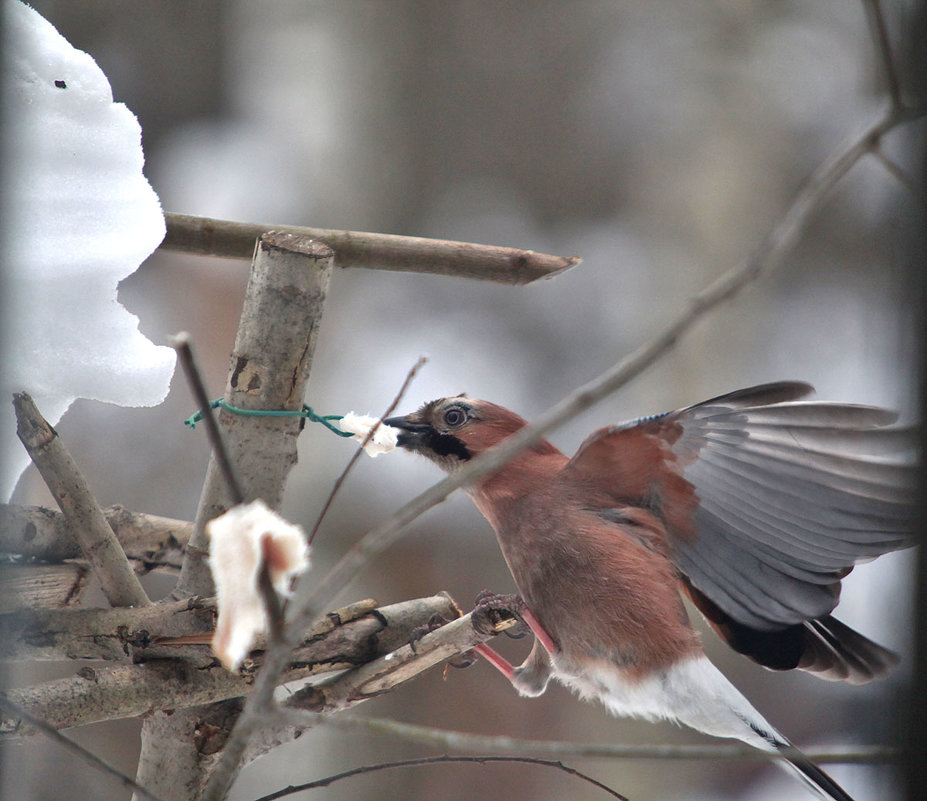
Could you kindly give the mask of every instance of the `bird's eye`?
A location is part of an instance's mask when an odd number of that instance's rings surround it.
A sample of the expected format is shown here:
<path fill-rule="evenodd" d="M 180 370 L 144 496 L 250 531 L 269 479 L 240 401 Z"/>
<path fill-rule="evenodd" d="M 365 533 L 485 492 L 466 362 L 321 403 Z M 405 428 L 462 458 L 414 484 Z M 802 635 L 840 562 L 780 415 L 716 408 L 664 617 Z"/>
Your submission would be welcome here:
<path fill-rule="evenodd" d="M 443 419 L 444 423 L 449 427 L 454 428 L 461 426 L 467 421 L 467 414 L 461 407 L 452 407 L 444 412 Z"/>

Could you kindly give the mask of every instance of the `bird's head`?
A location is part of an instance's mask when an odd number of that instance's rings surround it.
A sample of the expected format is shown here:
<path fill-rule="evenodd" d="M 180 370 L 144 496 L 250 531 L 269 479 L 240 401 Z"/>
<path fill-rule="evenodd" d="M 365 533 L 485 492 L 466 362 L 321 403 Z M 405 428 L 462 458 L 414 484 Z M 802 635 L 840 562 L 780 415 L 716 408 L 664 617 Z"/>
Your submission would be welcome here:
<path fill-rule="evenodd" d="M 500 406 L 486 401 L 472 399 L 462 396 L 433 400 L 407 416 L 386 419 L 383 423 L 401 430 L 397 445 L 410 451 L 423 454 L 449 473 L 496 444 L 527 424 L 524 419 Z"/>

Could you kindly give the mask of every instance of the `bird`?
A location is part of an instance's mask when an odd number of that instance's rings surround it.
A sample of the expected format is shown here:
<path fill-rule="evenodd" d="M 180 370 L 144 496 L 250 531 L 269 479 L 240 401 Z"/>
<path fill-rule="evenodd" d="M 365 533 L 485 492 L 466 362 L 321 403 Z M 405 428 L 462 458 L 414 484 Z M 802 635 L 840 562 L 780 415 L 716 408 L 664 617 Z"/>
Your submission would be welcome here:
<path fill-rule="evenodd" d="M 717 737 L 736 738 L 762 750 L 782 753 L 799 775 L 825 798 L 853 801 L 848 793 L 770 724 L 707 657 L 682 597 L 686 597 L 732 649 L 770 670 L 804 670 L 825 679 L 861 684 L 882 676 L 899 657 L 833 617 L 843 580 L 857 562 L 912 545 L 915 495 L 911 429 L 895 425 L 897 414 L 874 406 L 807 400 L 814 387 L 800 381 L 781 381 L 734 391 L 682 409 L 596 430 L 570 458 L 544 438 L 519 452 L 501 468 L 464 488 L 492 527 L 518 591 L 517 597 L 482 595 L 476 609 L 486 614 L 507 606 L 536 635 L 528 659 L 515 668 L 486 644 L 477 648 L 527 697 L 541 695 L 552 677 L 588 700 L 598 699 L 611 714 L 677 722 Z M 522 417 L 496 404 L 462 395 L 434 400 L 412 413 L 383 421 L 399 430 L 398 447 L 426 457 L 450 474 L 528 425 Z"/>

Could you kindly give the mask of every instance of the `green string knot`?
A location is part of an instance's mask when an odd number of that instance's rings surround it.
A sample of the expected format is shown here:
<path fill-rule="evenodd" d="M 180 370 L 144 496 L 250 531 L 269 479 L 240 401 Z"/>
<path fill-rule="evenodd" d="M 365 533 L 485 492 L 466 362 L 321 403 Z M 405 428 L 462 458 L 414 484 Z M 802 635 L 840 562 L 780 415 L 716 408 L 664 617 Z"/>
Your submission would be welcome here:
<path fill-rule="evenodd" d="M 233 406 L 220 398 L 209 403 L 212 409 L 220 408 L 235 414 L 250 416 L 279 417 L 299 417 L 321 424 L 334 433 L 342 437 L 353 437 L 352 433 L 343 431 L 336 427 L 332 421 L 343 419 L 343 415 L 319 415 L 309 406 L 304 404 L 301 410 L 251 410 Z M 202 411 L 198 411 L 185 420 L 184 424 L 195 430 L 196 423 L 203 419 Z"/>

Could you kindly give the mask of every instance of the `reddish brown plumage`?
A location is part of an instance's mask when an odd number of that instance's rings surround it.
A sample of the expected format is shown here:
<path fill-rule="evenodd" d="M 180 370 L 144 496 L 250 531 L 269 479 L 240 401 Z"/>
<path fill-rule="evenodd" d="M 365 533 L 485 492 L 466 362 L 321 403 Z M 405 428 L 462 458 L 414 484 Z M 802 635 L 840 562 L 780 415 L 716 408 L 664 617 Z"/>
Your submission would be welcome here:
<path fill-rule="evenodd" d="M 841 404 L 791 403 L 812 390 L 806 383 L 784 382 L 739 391 L 672 413 L 594 432 L 571 459 L 543 440 L 467 490 L 494 530 L 527 609 L 522 617 L 538 638 L 527 660 L 515 669 L 485 644 L 479 649 L 525 696 L 543 693 L 551 674 L 586 697 L 599 699 L 614 713 L 675 720 L 716 736 L 736 737 L 767 751 L 792 747 L 705 658 L 679 595 L 683 590 L 718 633 L 739 652 L 772 669 L 804 669 L 828 678 L 860 683 L 876 678 L 895 662 L 894 655 L 832 618 L 841 580 L 857 561 L 912 544 L 913 463 L 895 459 L 908 440 L 903 430 L 883 428 L 893 420 L 884 410 Z M 398 444 L 428 457 L 450 472 L 526 425 L 522 418 L 497 405 L 461 397 L 434 401 L 411 415 L 386 421 L 402 430 Z M 839 801 L 852 801 L 844 790 L 808 760 L 790 750 L 788 760 L 825 794 Z"/>
<path fill-rule="evenodd" d="M 657 418 L 629 426 L 622 426 L 600 430 L 587 439 L 570 462 L 568 472 L 618 503 L 651 509 L 665 521 L 666 525 L 683 538 L 695 537 L 694 512 L 698 502 L 693 486 L 681 476 L 682 461 L 670 449 L 682 434 L 681 427 L 672 419 Z"/>
<path fill-rule="evenodd" d="M 515 471 L 508 470 L 478 483 L 471 492 L 474 502 L 494 527 L 502 550 L 522 597 L 569 661 L 579 663 L 590 658 L 605 659 L 628 670 L 628 676 L 639 676 L 664 667 L 700 648 L 675 586 L 676 571 L 665 555 L 663 528 L 656 517 L 641 509 L 629 508 L 625 524 L 617 525 L 603 519 L 596 509 L 613 508 L 615 501 L 590 489 L 583 480 L 564 480 L 563 471 L 569 459 L 546 442 L 539 450 L 518 458 Z"/>
<path fill-rule="evenodd" d="M 807 511 L 809 532 L 801 539 L 751 503 L 766 503 L 766 496 L 735 506 L 736 501 L 710 473 L 707 513 L 696 481 L 719 460 L 744 476 L 745 493 L 758 493 L 749 482 L 755 460 L 771 477 L 788 476 L 789 465 L 806 456 L 813 467 L 816 452 L 800 448 L 794 458 L 777 443 L 772 456 L 753 456 L 752 441 L 765 442 L 777 416 L 795 420 L 783 429 L 788 443 L 797 432 L 818 431 L 822 420 L 834 420 L 829 435 L 852 434 L 854 443 L 892 420 L 885 411 L 838 404 L 788 404 L 811 390 L 806 384 L 783 382 L 732 393 L 684 410 L 594 432 L 571 459 L 543 439 L 471 489 L 473 500 L 495 530 L 520 593 L 567 658 L 604 657 L 640 676 L 701 647 L 689 623 L 678 591 L 687 594 L 719 634 L 735 649 L 767 667 L 806 669 L 826 677 L 861 682 L 877 676 L 892 663 L 892 655 L 841 624 L 831 625 L 828 613 L 837 602 L 840 581 L 856 559 L 909 544 L 905 488 L 884 487 L 884 469 L 860 458 L 863 494 L 845 493 L 850 504 L 864 503 L 877 533 L 870 544 L 851 531 L 851 543 L 832 544 L 840 534 Z M 390 422 L 410 431 L 400 443 L 429 457 L 448 470 L 492 447 L 527 424 L 521 417 L 496 404 L 461 397 L 434 401 L 413 414 Z M 732 542 L 728 519 L 751 521 L 759 514 L 761 545 L 748 538 Z M 846 480 L 831 477 L 833 458 L 820 468 L 827 507 Z M 706 540 L 697 520 L 706 513 L 722 514 L 719 533 Z M 786 482 L 781 510 L 788 520 L 805 501 L 801 492 L 793 499 Z M 750 458 L 743 466 L 726 455 L 738 447 Z M 822 527 L 822 556 L 808 561 Z M 751 412 L 760 420 L 754 429 L 748 423 Z M 782 598 L 769 594 L 780 586 Z M 883 503 L 868 496 L 892 498 Z M 874 479 L 865 471 L 879 469 Z"/>

